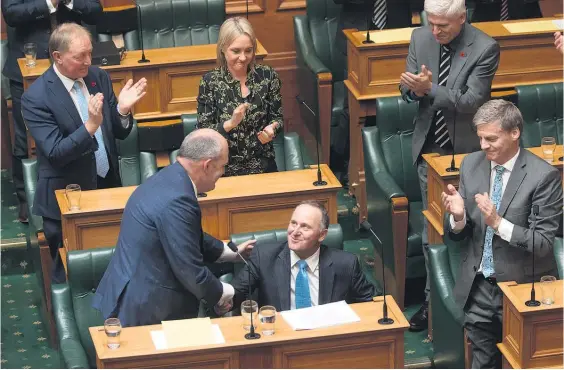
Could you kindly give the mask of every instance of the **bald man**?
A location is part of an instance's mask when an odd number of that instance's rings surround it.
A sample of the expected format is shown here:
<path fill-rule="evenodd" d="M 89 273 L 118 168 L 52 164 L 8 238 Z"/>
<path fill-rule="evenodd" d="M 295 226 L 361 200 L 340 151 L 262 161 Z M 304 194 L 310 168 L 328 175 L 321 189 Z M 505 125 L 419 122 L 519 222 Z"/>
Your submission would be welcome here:
<path fill-rule="evenodd" d="M 220 241 L 203 232 L 201 225 L 201 212 L 197 198 L 198 192 L 207 192 L 214 189 L 216 181 L 221 177 L 228 162 L 228 148 L 226 140 L 216 131 L 209 129 L 198 129 L 185 138 L 178 152 L 177 162 L 163 169 L 138 187 L 131 196 L 125 207 L 116 250 L 94 296 L 93 307 L 101 311 L 104 318 L 118 317 L 123 326 L 135 326 L 157 324 L 164 320 L 173 320 L 197 317 L 200 300 L 204 300 L 221 315 L 231 308 L 234 291 L 233 286 L 219 281 L 203 263 L 234 261 L 238 256 Z M 240 245 L 239 252 L 248 256 L 255 241 L 251 240 Z"/>

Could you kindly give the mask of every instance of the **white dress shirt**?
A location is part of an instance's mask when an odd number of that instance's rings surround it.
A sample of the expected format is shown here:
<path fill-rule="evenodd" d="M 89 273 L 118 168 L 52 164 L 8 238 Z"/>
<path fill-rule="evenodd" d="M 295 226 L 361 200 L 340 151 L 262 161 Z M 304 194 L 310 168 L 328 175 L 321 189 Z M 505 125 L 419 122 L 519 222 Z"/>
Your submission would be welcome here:
<path fill-rule="evenodd" d="M 57 10 L 53 5 L 51 0 L 46 0 L 46 2 L 48 6 L 50 14 L 55 13 Z M 72 0 L 67 4 L 64 5 L 70 10 L 74 9 L 73 8 L 73 0 Z"/>
<path fill-rule="evenodd" d="M 501 165 L 505 169 L 502 175 L 502 185 L 500 202 L 503 197 L 508 181 L 515 165 L 517 159 L 520 153 L 520 147 L 516 154 L 504 164 L 499 164 L 491 160 L 490 184 L 490 188 L 489 192 L 490 200 L 492 195 L 496 172 L 495 167 Z M 502 218 L 497 231 L 495 233 L 504 240 L 508 242 L 511 240 L 514 224 L 503 218 Z M 456 222 L 451 214 L 450 217 L 450 225 L 453 232 L 457 233 L 461 231 L 466 224 L 466 215 L 464 212 L 464 218 L 460 221 Z M 481 263 L 478 272 L 482 272 L 482 261 Z"/>
<path fill-rule="evenodd" d="M 316 306 L 320 303 L 318 302 L 319 292 L 319 260 L 320 250 L 318 247 L 317 251 L 305 260 L 307 264 L 307 272 L 309 287 L 311 302 L 311 306 Z M 298 264 L 300 258 L 294 251 L 290 250 L 291 265 L 290 263 L 291 271 L 291 280 L 290 293 L 291 302 L 290 309 L 296 309 L 295 298 L 295 291 L 296 279 L 300 270 Z"/>

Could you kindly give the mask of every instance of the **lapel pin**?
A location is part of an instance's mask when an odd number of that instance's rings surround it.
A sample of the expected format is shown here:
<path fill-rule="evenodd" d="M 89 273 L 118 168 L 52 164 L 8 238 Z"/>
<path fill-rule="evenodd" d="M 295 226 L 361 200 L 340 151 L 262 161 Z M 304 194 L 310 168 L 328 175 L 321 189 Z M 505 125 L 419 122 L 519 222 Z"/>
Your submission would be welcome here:
<path fill-rule="evenodd" d="M 466 57 L 466 53 L 465 52 L 461 52 L 460 55 L 462 57 Z"/>
<path fill-rule="evenodd" d="M 94 87 L 96 86 L 96 82 L 94 80 L 92 83 L 91 81 L 91 86 Z"/>

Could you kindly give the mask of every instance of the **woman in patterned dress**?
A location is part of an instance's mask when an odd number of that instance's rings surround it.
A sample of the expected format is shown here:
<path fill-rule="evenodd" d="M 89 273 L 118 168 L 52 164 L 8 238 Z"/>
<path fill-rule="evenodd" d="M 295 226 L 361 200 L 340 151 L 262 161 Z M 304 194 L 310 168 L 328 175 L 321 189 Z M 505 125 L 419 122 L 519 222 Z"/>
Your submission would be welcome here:
<path fill-rule="evenodd" d="M 255 34 L 249 22 L 240 16 L 226 20 L 221 26 L 217 46 L 218 67 L 206 73 L 200 83 L 198 99 L 198 128 L 214 128 L 227 139 L 229 147 L 229 163 L 226 168 L 225 176 L 232 176 L 272 172 L 277 171 L 274 155 L 273 139 L 277 134 L 282 133 L 283 119 L 281 90 L 281 83 L 277 73 L 271 67 L 254 63 L 257 44 Z"/>

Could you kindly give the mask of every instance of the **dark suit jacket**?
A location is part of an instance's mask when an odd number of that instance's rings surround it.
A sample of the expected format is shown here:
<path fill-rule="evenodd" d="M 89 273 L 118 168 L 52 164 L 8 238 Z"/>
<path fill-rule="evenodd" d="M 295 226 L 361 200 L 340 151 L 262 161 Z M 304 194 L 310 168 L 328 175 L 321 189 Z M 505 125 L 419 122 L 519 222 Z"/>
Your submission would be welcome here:
<path fill-rule="evenodd" d="M 350 253 L 329 248 L 322 244 L 319 259 L 319 305 L 344 300 L 348 303 L 353 303 L 371 301 L 374 294 L 373 287 L 365 278 L 356 256 Z M 251 282 L 252 290 L 258 289 L 258 300 L 259 306 L 272 305 L 279 311 L 290 310 L 290 283 L 291 279 L 290 252 L 287 242 L 282 243 L 273 243 L 255 246 L 248 261 L 255 276 L 251 275 Z M 235 309 L 247 298 L 249 277 L 247 266 L 236 276 L 232 284 L 235 289 L 234 305 Z"/>
<path fill-rule="evenodd" d="M 553 251 L 553 243 L 555 234 L 562 216 L 562 181 L 558 170 L 525 149 L 521 150 L 503 194 L 498 214 L 515 225 L 510 242 L 503 240 L 498 235 L 494 235 L 492 246 L 496 277 L 498 281 L 515 281 L 519 283 L 527 283 L 532 281 L 532 248 L 533 244 L 532 221 L 532 205 L 539 205 L 540 210 L 534 234 L 535 258 L 535 280 L 538 281 L 542 275 L 556 275 L 556 266 Z M 486 228 L 486 224 L 474 199 L 476 193 L 490 192 L 491 163 L 482 151 L 466 155 L 461 165 L 459 191 L 465 202 L 467 224 L 463 230 L 457 234 L 451 231 L 449 221 L 447 227 L 450 238 L 456 241 L 465 240 L 461 255 L 461 264 L 454 291 L 456 302 L 464 307 L 482 258 Z"/>
<path fill-rule="evenodd" d="M 367 18 L 367 12 L 371 11 L 370 24 L 370 29 L 374 29 L 374 25 L 372 21 L 372 17 L 375 0 L 332 0 L 337 4 L 342 4 L 342 9 L 337 32 L 337 43 L 338 47 L 345 55 L 347 54 L 346 45 L 346 39 L 342 31 L 346 29 L 354 28 L 360 30 L 366 30 Z M 409 0 L 387 0 L 387 9 L 388 15 L 386 29 L 411 27 L 412 23 L 411 20 L 412 16 Z"/>
<path fill-rule="evenodd" d="M 513 20 L 516 19 L 521 19 L 538 18 L 542 17 L 542 13 L 539 4 L 538 0 L 509 0 L 509 19 Z M 475 6 L 471 21 L 472 22 L 500 21 L 501 5 L 501 0 L 475 0 Z"/>
<path fill-rule="evenodd" d="M 9 79 L 22 82 L 22 76 L 17 63 L 17 58 L 24 58 L 23 47 L 25 43 L 33 42 L 37 44 L 37 59 L 44 59 L 49 58 L 48 46 L 51 30 L 51 26 L 49 9 L 45 0 L 2 0 L 1 5 L 2 13 L 7 24 L 8 42 L 8 56 L 2 73 Z M 58 24 L 72 22 L 79 24 L 83 21 L 89 24 L 95 24 L 102 13 L 102 7 L 99 0 L 74 0 L 72 11 L 60 3 L 55 14 Z"/>
<path fill-rule="evenodd" d="M 201 211 L 190 179 L 184 168 L 177 162 L 160 171 L 138 187 L 131 196 L 125 208 L 116 250 L 93 298 L 93 307 L 100 310 L 104 318 L 116 315 L 124 326 L 132 326 L 156 324 L 164 320 L 172 320 L 197 317 L 200 300 L 204 299 L 211 306 L 215 305 L 222 296 L 223 288 L 221 283 L 203 263 L 216 261 L 224 250 L 222 242 L 202 232 Z"/>
<path fill-rule="evenodd" d="M 34 214 L 60 220 L 60 211 L 53 192 L 57 189 L 64 189 L 68 184 L 75 183 L 80 185 L 83 190 L 97 189 L 97 181 L 95 153 L 99 144 L 87 131 L 69 93 L 51 66 L 45 73 L 36 80 L 22 96 L 22 116 L 36 144 L 38 165 L 38 180 L 33 210 Z M 128 129 L 123 127 L 117 108 L 117 100 L 113 92 L 112 84 L 107 72 L 97 67 L 90 67 L 88 74 L 84 80 L 90 94 L 103 93 L 104 99 L 102 127 L 105 147 L 109 155 L 115 178 L 119 179 L 116 144 L 115 139 L 126 139 L 132 127 L 131 115 Z"/>
<path fill-rule="evenodd" d="M 412 155 L 414 164 L 422 151 L 436 111 L 441 109 L 445 119 L 450 138 L 454 138 L 455 153 L 468 153 L 479 149 L 479 143 L 472 124 L 473 116 L 481 105 L 490 99 L 492 81 L 499 64 L 500 50 L 498 43 L 489 36 L 471 25 L 466 23 L 457 40 L 453 42 L 456 46 L 453 52 L 449 76 L 446 86 L 436 86 L 436 92 L 417 99 L 419 103 L 418 113 L 415 119 L 412 146 Z M 406 71 L 413 73 L 419 73 L 423 64 L 433 73 L 432 80 L 438 85 L 440 44 L 436 41 L 429 27 L 421 27 L 413 31 L 409 47 L 409 51 L 406 63 Z M 402 85 L 399 86 L 404 100 L 411 102 L 411 91 Z M 457 100 L 456 137 L 454 137 L 454 106 Z M 468 88 L 466 92 L 462 94 L 464 86 Z"/>

